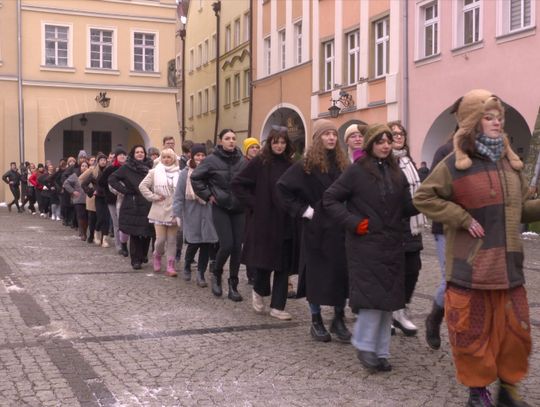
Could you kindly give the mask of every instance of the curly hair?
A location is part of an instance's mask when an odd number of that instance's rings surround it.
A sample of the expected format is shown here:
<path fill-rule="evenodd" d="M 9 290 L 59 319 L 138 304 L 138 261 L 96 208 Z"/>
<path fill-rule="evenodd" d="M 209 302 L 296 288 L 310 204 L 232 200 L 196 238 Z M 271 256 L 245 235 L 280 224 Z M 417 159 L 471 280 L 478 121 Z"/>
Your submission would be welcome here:
<path fill-rule="evenodd" d="M 308 150 L 304 159 L 304 170 L 307 174 L 311 173 L 313 169 L 317 169 L 324 173 L 328 173 L 330 168 L 330 163 L 328 159 L 327 150 L 324 145 L 321 137 L 316 137 L 313 141 L 312 145 Z M 350 164 L 349 160 L 346 154 L 339 144 L 339 139 L 334 150 L 335 152 L 336 164 L 339 170 L 342 171 Z"/>

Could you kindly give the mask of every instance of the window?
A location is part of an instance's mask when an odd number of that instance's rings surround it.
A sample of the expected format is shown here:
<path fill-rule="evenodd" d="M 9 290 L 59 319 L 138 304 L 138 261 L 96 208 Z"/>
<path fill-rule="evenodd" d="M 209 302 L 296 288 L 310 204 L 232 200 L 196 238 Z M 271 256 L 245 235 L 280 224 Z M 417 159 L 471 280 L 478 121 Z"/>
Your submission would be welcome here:
<path fill-rule="evenodd" d="M 93 27 L 90 31 L 90 67 L 92 68 L 113 69 L 113 42 L 114 30 L 93 29 Z"/>
<path fill-rule="evenodd" d="M 234 21 L 234 47 L 237 47 L 240 43 L 241 35 L 240 24 L 240 20 L 239 18 Z"/>
<path fill-rule="evenodd" d="M 207 87 L 204 91 L 203 95 L 202 112 L 203 113 L 208 113 L 209 101 L 209 90 Z"/>
<path fill-rule="evenodd" d="M 228 105 L 231 103 L 231 82 L 230 78 L 227 78 L 225 81 L 225 103 L 223 104 Z"/>
<path fill-rule="evenodd" d="M 466 45 L 474 43 L 480 41 L 480 0 L 464 0 L 463 3 L 462 16 L 463 14 L 463 41 L 462 45 Z"/>
<path fill-rule="evenodd" d="M 44 65 L 50 66 L 65 67 L 69 66 L 68 52 L 70 44 L 69 43 L 69 27 L 65 26 L 45 25 L 45 56 Z"/>
<path fill-rule="evenodd" d="M 194 49 L 190 49 L 189 53 L 190 57 L 189 62 L 189 70 L 191 73 L 194 69 L 195 58 L 194 53 Z"/>
<path fill-rule="evenodd" d="M 231 47 L 231 26 L 229 25 L 228 24 L 225 28 L 225 52 L 226 52 L 230 51 Z"/>
<path fill-rule="evenodd" d="M 112 143 L 111 142 L 111 135 L 112 135 L 110 131 L 92 131 L 91 138 L 91 154 L 96 155 L 100 152 L 110 152 Z"/>
<path fill-rule="evenodd" d="M 379 77 L 383 76 L 388 73 L 389 67 L 389 18 L 387 17 L 374 22 L 375 39 L 375 56 L 374 60 L 375 64 L 375 77 Z"/>
<path fill-rule="evenodd" d="M 209 53 L 209 43 L 208 39 L 205 39 L 203 47 L 203 55 L 202 60 L 203 64 L 207 64 L 208 63 Z"/>
<path fill-rule="evenodd" d="M 217 56 L 217 38 L 216 34 L 212 34 L 212 58 L 210 59 L 215 59 Z"/>
<path fill-rule="evenodd" d="M 217 92 L 216 85 L 212 85 L 212 91 L 211 95 L 212 97 L 210 100 L 210 109 L 211 111 L 215 111 L 216 107 L 216 98 Z"/>
<path fill-rule="evenodd" d="M 244 78 L 243 76 L 244 82 L 244 92 L 243 97 L 246 98 L 250 97 L 250 73 L 249 69 L 248 69 L 244 71 Z"/>
<path fill-rule="evenodd" d="M 323 87 L 325 91 L 333 89 L 334 83 L 334 40 L 323 43 L 324 67 L 324 85 Z"/>
<path fill-rule="evenodd" d="M 190 100 L 189 109 L 189 118 L 192 119 L 194 115 L 194 96 L 192 93 L 190 96 L 189 102 Z"/>
<path fill-rule="evenodd" d="M 298 64 L 302 63 L 302 21 L 300 21 L 294 24 L 294 55 L 295 63 Z"/>
<path fill-rule="evenodd" d="M 203 104 L 202 99 L 202 91 L 198 91 L 197 96 L 197 110 L 196 114 L 201 116 Z"/>
<path fill-rule="evenodd" d="M 84 130 L 63 130 L 63 157 L 77 156 L 80 151 L 84 149 Z"/>
<path fill-rule="evenodd" d="M 359 74 L 359 56 L 360 52 L 359 43 L 359 30 L 357 30 L 347 34 L 347 51 L 348 49 L 347 58 L 347 78 L 349 86 L 358 82 Z"/>
<path fill-rule="evenodd" d="M 133 52 L 134 56 L 133 65 L 133 70 L 137 71 L 150 72 L 156 71 L 155 67 L 156 57 L 155 59 L 156 45 L 156 33 L 145 33 L 135 32 L 133 35 Z"/>
<path fill-rule="evenodd" d="M 422 29 L 420 37 L 420 57 L 428 57 L 439 53 L 438 45 L 439 25 L 438 6 L 437 2 L 432 2 L 420 8 L 420 13 L 422 24 Z"/>
<path fill-rule="evenodd" d="M 272 38 L 268 37 L 264 39 L 264 72 L 267 76 L 271 74 L 271 39 Z"/>
<path fill-rule="evenodd" d="M 286 67 L 286 32 L 284 28 L 283 30 L 279 31 L 278 35 L 279 41 L 279 63 L 280 69 L 284 70 Z"/>
<path fill-rule="evenodd" d="M 238 73 L 234 75 L 234 102 L 238 102 L 240 99 L 240 74 Z"/>
<path fill-rule="evenodd" d="M 532 19 L 531 16 L 531 0 L 510 0 L 510 31 L 513 31 L 525 28 L 531 26 Z"/>
<path fill-rule="evenodd" d="M 249 41 L 250 37 L 250 15 L 249 13 L 245 13 L 243 17 L 244 28 L 243 35 L 243 41 Z"/>
<path fill-rule="evenodd" d="M 201 67 L 203 59 L 203 51 L 202 44 L 198 44 L 197 51 L 197 62 L 196 66 L 197 68 Z"/>

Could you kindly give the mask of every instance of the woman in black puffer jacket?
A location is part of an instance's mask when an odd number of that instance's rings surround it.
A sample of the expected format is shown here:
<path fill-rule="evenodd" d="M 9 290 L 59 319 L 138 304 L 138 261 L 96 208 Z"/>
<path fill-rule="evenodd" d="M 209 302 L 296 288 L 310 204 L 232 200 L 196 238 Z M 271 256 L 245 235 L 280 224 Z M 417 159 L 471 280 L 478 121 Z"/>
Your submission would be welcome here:
<path fill-rule="evenodd" d="M 213 153 L 204 160 L 192 173 L 191 180 L 194 192 L 202 199 L 212 204 L 212 212 L 214 224 L 219 240 L 219 249 L 216 256 L 216 261 L 212 273 L 212 291 L 215 296 L 222 296 L 221 280 L 224 265 L 230 255 L 229 270 L 229 289 L 228 298 L 234 301 L 241 301 L 242 297 L 237 290 L 239 269 L 244 227 L 244 209 L 231 190 L 231 182 L 235 175 L 239 173 L 246 163 L 241 151 L 236 147 L 236 135 L 231 129 L 223 129 L 218 136 L 221 142 Z"/>
<path fill-rule="evenodd" d="M 119 212 L 119 230 L 126 234 L 130 235 L 129 249 L 132 267 L 136 270 L 141 269 L 142 263 L 148 261 L 148 252 L 151 239 L 154 235 L 154 230 L 153 225 L 149 223 L 147 217 L 151 207 L 151 203 L 142 196 L 139 189 L 139 185 L 152 167 L 153 161 L 147 158 L 144 146 L 140 145 L 135 145 L 131 150 L 125 164 L 109 176 L 108 182 L 111 187 L 121 193 L 125 195 Z"/>

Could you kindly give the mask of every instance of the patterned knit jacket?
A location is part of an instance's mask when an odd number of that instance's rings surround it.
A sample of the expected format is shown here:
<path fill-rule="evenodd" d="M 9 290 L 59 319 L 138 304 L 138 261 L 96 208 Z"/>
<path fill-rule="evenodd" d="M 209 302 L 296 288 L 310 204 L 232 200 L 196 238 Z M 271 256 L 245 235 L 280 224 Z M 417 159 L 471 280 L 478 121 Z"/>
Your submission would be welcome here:
<path fill-rule="evenodd" d="M 439 164 L 421 185 L 414 197 L 414 203 L 417 209 L 433 220 L 444 224 L 446 240 L 446 281 L 462 287 L 488 290 L 507 289 L 523 285 L 525 281 L 523 271 L 523 251 L 520 236 L 520 224 L 540 220 L 540 200 L 526 200 L 527 185 L 521 173 L 511 167 L 508 158 L 504 156 L 495 163 L 477 154 L 472 157 L 472 165 L 463 171 L 455 168 L 455 153 L 451 153 Z M 484 227 L 485 234 L 484 238 L 474 238 L 467 232 L 473 217 Z"/>

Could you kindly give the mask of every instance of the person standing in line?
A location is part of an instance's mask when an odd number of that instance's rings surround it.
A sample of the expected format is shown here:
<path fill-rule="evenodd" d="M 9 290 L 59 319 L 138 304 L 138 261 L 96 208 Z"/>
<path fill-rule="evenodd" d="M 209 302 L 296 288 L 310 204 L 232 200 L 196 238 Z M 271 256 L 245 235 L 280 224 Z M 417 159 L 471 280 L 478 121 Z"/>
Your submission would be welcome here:
<path fill-rule="evenodd" d="M 154 162 L 158 159 L 160 155 L 160 151 L 158 148 L 154 147 L 149 147 L 148 150 L 148 157 Z"/>
<path fill-rule="evenodd" d="M 422 182 L 426 179 L 428 175 L 430 170 L 429 169 L 427 166 L 427 163 L 424 161 L 422 161 L 420 165 L 420 167 L 417 171 L 421 182 Z"/>
<path fill-rule="evenodd" d="M 19 204 L 20 195 L 20 191 L 21 175 L 18 170 L 16 162 L 10 162 L 10 169 L 2 176 L 2 180 L 9 185 L 10 190 L 14 198 L 12 202 L 8 203 L 8 209 L 11 213 L 11 208 L 14 203 L 17 208 L 17 210 L 20 214 L 22 211 Z"/>
<path fill-rule="evenodd" d="M 213 224 L 212 213 L 212 207 L 205 201 L 195 195 L 191 181 L 191 176 L 193 172 L 206 158 L 206 148 L 204 144 L 194 144 L 191 150 L 190 157 L 187 166 L 180 173 L 173 203 L 173 214 L 178 220 L 178 224 L 182 224 L 184 237 L 187 244 L 184 261 L 184 269 L 183 276 L 185 281 L 191 281 L 191 265 L 194 261 L 197 251 L 199 251 L 197 263 L 197 273 L 196 280 L 199 287 L 207 287 L 207 283 L 205 279 L 205 274 L 213 247 L 218 241 L 218 237 Z"/>
<path fill-rule="evenodd" d="M 85 242 L 87 238 L 88 216 L 86 209 L 86 196 L 80 184 L 79 179 L 80 174 L 85 172 L 88 168 L 88 164 L 86 161 L 82 161 L 79 166 L 78 164 L 63 183 L 63 188 L 66 193 L 70 194 L 71 200 L 75 210 L 80 239 Z"/>
<path fill-rule="evenodd" d="M 179 163 L 180 170 L 183 170 L 187 165 L 189 161 L 192 157 L 191 150 L 194 144 L 193 141 L 189 140 L 184 140 L 181 147 L 182 151 L 182 154 L 179 159 Z"/>
<path fill-rule="evenodd" d="M 343 228 L 332 220 L 322 205 L 323 194 L 341 174 L 349 164 L 348 157 L 339 145 L 337 128 L 330 120 L 320 119 L 315 122 L 313 130 L 313 141 L 304 158 L 290 167 L 277 182 L 279 200 L 289 215 L 303 221 L 299 263 L 299 279 L 297 291 L 298 298 L 306 296 L 312 318 L 310 332 L 314 341 L 331 342 L 331 336 L 325 328 L 321 314 L 321 305 L 334 306 L 334 316 L 330 329 L 340 341 L 349 342 L 351 335 L 344 322 L 344 313 L 348 292 L 348 279 L 345 252 L 345 234 Z"/>
<path fill-rule="evenodd" d="M 153 268 L 154 272 L 161 272 L 162 256 L 165 254 L 167 258 L 167 267 L 165 275 L 176 278 L 177 274 L 175 270 L 176 237 L 178 226 L 177 222 L 173 213 L 173 199 L 176 186 L 178 182 L 179 170 L 177 157 L 173 149 L 166 148 L 161 151 L 160 162 L 152 169 L 148 173 L 138 186 L 141 193 L 151 204 L 151 208 L 148 214 L 148 219 L 150 223 L 154 225 L 156 237 L 155 247 L 153 254 Z"/>
<path fill-rule="evenodd" d="M 405 307 L 393 312 L 393 325 L 400 330 L 407 336 L 415 336 L 418 330 L 416 325 L 411 321 L 407 307 L 410 303 L 416 286 L 422 265 L 420 253 L 423 249 L 422 232 L 424 228 L 424 216 L 420 214 L 403 219 L 404 226 L 403 230 L 404 234 L 405 266 Z M 407 132 L 403 125 L 398 121 L 387 123 L 392 132 L 392 155 L 406 178 L 409 185 L 410 196 L 413 196 L 421 182 L 414 163 L 410 155 L 407 140 Z"/>
<path fill-rule="evenodd" d="M 20 167 L 21 181 L 21 195 L 20 195 L 22 199 L 21 208 L 24 212 L 24 208 L 27 202 L 29 201 L 28 196 L 28 179 L 30 172 L 30 163 L 27 161 L 23 162 L 25 163 L 21 163 Z"/>
<path fill-rule="evenodd" d="M 195 194 L 205 201 L 211 204 L 214 224 L 219 240 L 219 246 L 212 272 L 212 293 L 219 298 L 222 294 L 222 277 L 224 265 L 229 257 L 228 298 L 235 302 L 242 301 L 242 297 L 238 291 L 238 276 L 243 238 L 245 218 L 244 209 L 231 190 L 231 182 L 235 175 L 241 171 L 246 162 L 237 146 L 236 135 L 232 129 L 223 129 L 218 136 L 220 143 L 212 153 L 193 171 L 191 178 L 192 184 Z"/>
<path fill-rule="evenodd" d="M 56 220 L 53 215 L 52 208 L 52 204 L 55 203 L 56 205 L 56 197 L 55 199 L 56 191 L 54 181 L 55 167 L 50 162 L 46 167 L 46 171 L 38 177 L 38 181 L 42 186 L 41 196 L 42 206 L 42 211 L 40 216 Z"/>
<path fill-rule="evenodd" d="M 414 203 L 418 209 L 433 220 L 445 224 L 446 250 L 446 273 L 445 314 L 457 378 L 461 383 L 469 388 L 468 407 L 485 407 L 493 405 L 487 386 L 498 379 L 499 383 L 497 406 L 527 406 L 518 393 L 518 384 L 526 375 L 529 367 L 528 360 L 531 350 L 531 326 L 523 266 L 524 257 L 519 224 L 540 220 L 540 200 L 528 200 L 528 184 L 522 173 L 523 163 L 510 147 L 510 142 L 503 129 L 505 112 L 502 101 L 488 90 L 474 89 L 465 94 L 461 100 L 456 114 L 459 127 L 453 137 L 454 152 L 446 157 L 420 186 L 414 197 Z"/>
<path fill-rule="evenodd" d="M 355 158 L 354 152 L 362 149 L 364 143 L 364 139 L 365 133 L 367 126 L 362 124 L 351 124 L 346 130 L 344 136 L 344 140 L 347 147 L 347 151 L 350 162 L 354 164 Z"/>
<path fill-rule="evenodd" d="M 243 153 L 245 158 L 248 163 L 257 156 L 260 152 L 260 145 L 259 141 L 255 138 L 249 137 L 251 138 L 246 138 L 243 142 Z M 245 213 L 245 224 L 246 226 L 244 236 L 244 244 L 249 241 L 253 239 L 253 237 L 250 232 L 252 232 L 252 228 L 250 226 L 253 216 L 252 209 L 248 207 Z M 246 274 L 249 285 L 253 285 L 255 277 L 256 269 L 255 267 L 249 266 L 247 265 L 245 260 L 242 259 L 241 263 L 246 265 Z M 280 127 L 278 126 L 272 126 L 275 127 Z"/>
<path fill-rule="evenodd" d="M 266 313 L 266 308 L 263 298 L 271 295 L 270 310 L 270 316 L 282 320 L 292 320 L 291 314 L 285 311 L 288 288 L 288 277 L 292 267 L 293 253 L 294 220 L 278 205 L 275 186 L 280 177 L 292 164 L 292 159 L 294 152 L 286 127 L 272 126 L 264 147 L 261 153 L 250 160 L 244 168 L 232 181 L 232 191 L 250 214 L 249 220 L 246 224 L 246 238 L 244 242 L 242 257 L 247 268 L 253 268 L 255 272 L 252 295 L 252 306 L 257 313 Z M 274 283 L 270 284 L 272 271 Z"/>
<path fill-rule="evenodd" d="M 72 202 L 71 196 L 68 192 L 64 190 L 63 185 L 64 183 L 71 174 L 73 169 L 77 162 L 75 158 L 70 156 L 66 161 L 66 167 L 57 178 L 57 188 L 60 192 L 61 215 L 62 219 L 62 224 L 65 226 L 69 226 L 73 228 L 78 228 L 77 219 L 74 206 Z"/>
<path fill-rule="evenodd" d="M 34 163 L 30 163 L 28 167 L 28 179 L 27 192 L 28 208 L 31 214 L 34 215 L 36 214 L 35 203 L 36 205 L 36 191 L 35 187 L 30 180 L 33 174 L 37 171 L 36 167 Z M 36 181 L 35 178 L 34 181 Z"/>
<path fill-rule="evenodd" d="M 404 253 L 403 243 L 404 229 L 403 218 L 418 213 L 412 202 L 408 183 L 392 154 L 393 135 L 389 127 L 382 124 L 373 124 L 368 127 L 365 138 L 364 147 L 366 155 L 347 169 L 343 174 L 324 194 L 323 205 L 332 221 L 336 221 L 346 229 L 346 248 L 350 289 L 349 304 L 353 312 L 357 314 L 352 343 L 357 350 L 357 356 L 362 365 L 370 371 L 390 371 L 393 367 L 389 364 L 392 311 L 403 308 L 405 301 Z"/>
<path fill-rule="evenodd" d="M 143 197 L 139 189 L 139 185 L 146 176 L 153 165 L 152 161 L 146 157 L 146 151 L 143 145 L 135 145 L 130 151 L 126 163 L 109 176 L 109 186 L 118 192 L 124 195 L 119 212 L 119 230 L 129 236 L 129 252 L 131 259 L 131 263 L 134 270 L 141 270 L 142 264 L 148 262 L 148 253 L 151 239 L 155 234 L 153 226 L 148 220 L 148 215 L 151 207 L 151 203 Z"/>

